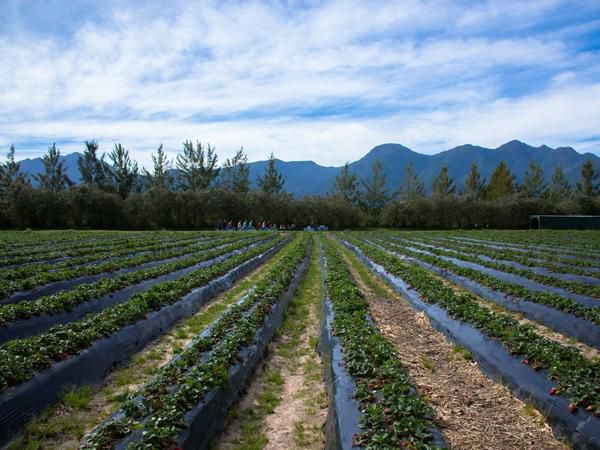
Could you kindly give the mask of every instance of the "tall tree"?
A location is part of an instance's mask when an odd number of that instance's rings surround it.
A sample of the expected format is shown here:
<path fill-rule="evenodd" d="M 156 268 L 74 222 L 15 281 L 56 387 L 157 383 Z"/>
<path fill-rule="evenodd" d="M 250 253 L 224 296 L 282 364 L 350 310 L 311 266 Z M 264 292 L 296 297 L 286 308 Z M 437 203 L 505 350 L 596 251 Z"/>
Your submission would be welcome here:
<path fill-rule="evenodd" d="M 0 193 L 3 194 L 7 192 L 16 185 L 22 183 L 27 183 L 25 176 L 20 171 L 20 163 L 15 161 L 15 148 L 12 144 L 7 154 L 6 161 L 0 165 Z"/>
<path fill-rule="evenodd" d="M 347 161 L 342 168 L 340 174 L 337 175 L 334 184 L 334 190 L 333 194 L 339 198 L 341 198 L 347 202 L 352 203 L 356 203 L 358 199 L 358 189 L 359 183 L 356 174 L 351 174 L 349 170 L 349 164 Z"/>
<path fill-rule="evenodd" d="M 365 180 L 361 178 L 361 184 L 363 185 L 364 191 L 362 195 L 361 194 L 362 201 L 365 207 L 375 214 L 378 214 L 384 206 L 388 198 L 388 191 L 385 187 L 386 180 L 386 176 L 382 171 L 382 165 L 381 161 L 377 160 L 372 165 L 372 173 L 371 177 Z"/>
<path fill-rule="evenodd" d="M 57 148 L 55 142 L 53 145 L 48 148 L 48 152 L 42 157 L 42 163 L 44 167 L 44 173 L 40 174 L 34 175 L 38 181 L 41 189 L 47 190 L 53 192 L 58 192 L 73 184 L 66 174 L 66 171 L 64 165 L 64 161 L 60 161 L 60 150 Z"/>
<path fill-rule="evenodd" d="M 485 179 L 482 179 L 477 166 L 476 162 L 472 162 L 470 171 L 465 183 L 462 194 L 465 195 L 477 198 L 481 197 L 486 188 L 486 184 Z"/>
<path fill-rule="evenodd" d="M 250 187 L 249 174 L 249 168 L 247 164 L 247 156 L 243 153 L 243 146 L 233 157 L 226 160 L 222 168 L 221 175 L 221 184 L 227 191 L 242 193 L 248 192 Z"/>
<path fill-rule="evenodd" d="M 213 187 L 219 175 L 219 168 L 216 167 L 218 159 L 214 148 L 207 144 L 206 150 L 198 140 L 195 147 L 191 141 L 185 141 L 183 145 L 183 153 L 177 156 L 177 166 L 180 172 L 180 186 L 184 190 L 196 191 Z"/>
<path fill-rule="evenodd" d="M 276 166 L 276 161 L 273 153 L 271 153 L 265 170 L 265 174 L 262 176 L 258 176 L 257 182 L 259 189 L 268 194 L 278 194 L 282 192 L 285 181 L 282 174 L 277 171 Z"/>
<path fill-rule="evenodd" d="M 159 188 L 169 190 L 173 183 L 173 177 L 168 172 L 171 167 L 171 162 L 167 157 L 163 149 L 163 144 L 160 144 L 155 155 L 152 155 L 153 167 L 153 173 L 143 168 L 143 173 L 146 178 L 146 183 L 148 188 Z"/>
<path fill-rule="evenodd" d="M 441 169 L 439 174 L 435 177 L 432 183 L 432 194 L 435 196 L 442 197 L 451 195 L 455 193 L 456 186 L 453 180 L 449 177 L 448 173 L 448 169 L 447 165 L 443 165 Z"/>
<path fill-rule="evenodd" d="M 595 195 L 598 189 L 597 185 L 595 182 L 598 177 L 598 173 L 595 168 L 592 160 L 588 159 L 582 166 L 581 171 L 581 182 L 577 182 L 577 192 L 585 195 L 590 196 Z"/>
<path fill-rule="evenodd" d="M 551 182 L 546 190 L 545 194 L 550 201 L 557 202 L 567 198 L 570 196 L 572 189 L 563 170 L 560 166 L 556 166 Z"/>
<path fill-rule="evenodd" d="M 486 199 L 494 200 L 514 194 L 516 189 L 515 182 L 515 176 L 510 171 L 505 161 L 501 161 L 495 169 L 491 176 L 490 182 L 486 189 L 485 195 Z"/>
<path fill-rule="evenodd" d="M 541 197 L 544 192 L 546 188 L 546 184 L 544 180 L 544 176 L 542 168 L 532 160 L 530 160 L 524 176 L 524 180 L 522 188 L 522 192 L 528 197 L 533 198 L 537 198 Z"/>
<path fill-rule="evenodd" d="M 411 200 L 416 198 L 423 197 L 425 194 L 424 182 L 422 180 L 415 172 L 411 162 L 409 162 L 405 167 L 405 172 L 399 190 L 399 195 L 401 199 L 406 200 Z"/>
<path fill-rule="evenodd" d="M 98 188 L 103 189 L 107 188 L 110 183 L 109 176 L 110 170 L 107 164 L 104 160 L 104 155 L 98 159 L 98 153 L 99 147 L 96 141 L 92 140 L 93 141 L 85 141 L 85 148 L 82 156 L 78 157 L 78 166 L 82 179 L 82 183 L 90 188 Z"/>
<path fill-rule="evenodd" d="M 135 186 L 139 174 L 137 162 L 130 159 L 129 152 L 118 142 L 109 156 L 112 164 L 111 173 L 115 188 L 122 198 L 126 198 L 131 192 Z"/>

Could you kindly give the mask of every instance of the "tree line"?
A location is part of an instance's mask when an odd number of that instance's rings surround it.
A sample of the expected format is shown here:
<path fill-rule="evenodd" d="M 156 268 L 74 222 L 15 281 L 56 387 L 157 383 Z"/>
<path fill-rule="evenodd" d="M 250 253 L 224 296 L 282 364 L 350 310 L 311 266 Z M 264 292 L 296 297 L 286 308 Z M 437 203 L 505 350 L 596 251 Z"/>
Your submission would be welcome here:
<path fill-rule="evenodd" d="M 20 164 L 15 159 L 15 149 L 12 145 L 5 160 L 0 166 L 0 227 L 179 228 L 209 227 L 221 220 L 249 219 L 303 225 L 325 224 L 335 228 L 373 226 L 428 228 L 527 227 L 529 214 L 600 214 L 598 174 L 591 159 L 582 164 L 580 181 L 572 187 L 560 165 L 555 170 L 550 181 L 546 183 L 542 168 L 533 161 L 529 162 L 523 181 L 520 185 L 504 161 L 500 162 L 487 181 L 473 162 L 463 186 L 458 186 L 448 173 L 448 167 L 444 165 L 432 182 L 429 195 L 422 180 L 409 163 L 404 169 L 404 175 L 397 189 L 389 190 L 381 161 L 374 161 L 369 177 L 361 178 L 351 172 L 349 162 L 342 167 L 331 192 L 324 196 L 293 197 L 285 191 L 285 179 L 277 169 L 272 152 L 263 174 L 258 175 L 255 190 L 251 187 L 247 157 L 242 148 L 220 166 L 215 147 L 188 140 L 174 160 L 169 160 L 162 145 L 152 154 L 152 170 L 140 169 L 127 150 L 118 142 L 110 153 L 100 155 L 98 142 L 88 140 L 78 162 L 80 183 L 69 179 L 58 148 L 53 144 L 42 158 L 43 172 L 28 179 L 20 170 Z"/>

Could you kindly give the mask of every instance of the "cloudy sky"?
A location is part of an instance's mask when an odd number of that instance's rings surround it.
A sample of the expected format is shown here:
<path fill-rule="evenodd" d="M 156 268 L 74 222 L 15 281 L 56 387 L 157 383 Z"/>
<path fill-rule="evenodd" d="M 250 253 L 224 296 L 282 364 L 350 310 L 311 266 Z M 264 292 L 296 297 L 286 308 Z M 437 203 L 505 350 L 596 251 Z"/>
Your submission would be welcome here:
<path fill-rule="evenodd" d="M 54 140 L 64 153 L 81 150 L 84 140 L 97 139 L 105 152 L 120 141 L 145 165 L 160 142 L 174 156 L 186 138 L 214 144 L 222 161 L 243 145 L 251 160 L 263 159 L 272 151 L 283 160 L 313 160 L 329 166 L 357 159 L 378 143 L 397 142 L 423 153 L 434 153 L 465 143 L 494 147 L 515 138 L 534 145 L 568 146 L 600 154 L 600 2 L 596 0 L 567 2 L 558 0 L 472 2 L 468 1 L 296 2 L 164 1 L 0 0 L 0 156 L 14 143 L 20 158 L 40 156 Z"/>

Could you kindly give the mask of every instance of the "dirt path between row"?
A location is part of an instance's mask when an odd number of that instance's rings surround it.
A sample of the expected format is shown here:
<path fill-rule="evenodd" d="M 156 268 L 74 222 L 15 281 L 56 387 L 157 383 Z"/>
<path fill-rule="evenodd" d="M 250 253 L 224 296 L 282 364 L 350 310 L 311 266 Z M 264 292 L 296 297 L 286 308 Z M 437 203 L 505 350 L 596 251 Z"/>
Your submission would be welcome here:
<path fill-rule="evenodd" d="M 215 445 L 218 449 L 266 449 L 270 450 L 295 449 L 323 449 L 323 428 L 327 411 L 327 401 L 322 378 L 323 369 L 315 347 L 319 333 L 320 311 L 323 296 L 321 275 L 315 245 L 308 272 L 291 304 L 279 336 L 270 347 L 268 355 L 257 370 L 245 396 L 240 400 L 225 431 Z"/>
<path fill-rule="evenodd" d="M 400 296 L 362 266 L 354 256 L 344 251 L 353 276 L 365 294 L 375 323 L 382 334 L 394 344 L 403 366 L 409 374 L 421 396 L 435 408 L 435 419 L 449 446 L 454 449 L 565 449 L 564 445 L 553 437 L 550 427 L 544 423 L 543 418 L 536 410 L 512 396 L 506 388 L 493 382 L 482 374 L 468 352 L 455 347 L 440 333 L 435 330 L 424 313 L 418 313 Z"/>

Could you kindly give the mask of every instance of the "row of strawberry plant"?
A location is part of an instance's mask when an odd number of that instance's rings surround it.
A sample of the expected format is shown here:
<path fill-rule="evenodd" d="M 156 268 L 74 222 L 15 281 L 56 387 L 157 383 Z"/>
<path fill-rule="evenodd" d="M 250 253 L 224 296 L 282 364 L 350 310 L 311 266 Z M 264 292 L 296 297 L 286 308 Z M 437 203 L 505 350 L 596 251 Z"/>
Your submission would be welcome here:
<path fill-rule="evenodd" d="M 545 305 L 553 308 L 576 316 L 594 323 L 600 326 L 600 308 L 591 308 L 554 293 L 530 290 L 522 285 L 501 280 L 495 277 L 474 269 L 462 267 L 449 261 L 443 259 L 434 255 L 429 255 L 418 252 L 411 251 L 404 247 L 382 241 L 381 245 L 385 248 L 402 255 L 428 263 L 439 268 L 447 270 L 455 274 L 469 279 L 489 288 L 520 299 Z"/>
<path fill-rule="evenodd" d="M 202 400 L 210 390 L 218 389 L 227 383 L 229 367 L 238 361 L 240 350 L 253 343 L 258 329 L 262 326 L 273 307 L 292 281 L 299 265 L 307 256 L 308 236 L 303 236 L 291 244 L 282 258 L 269 272 L 266 277 L 255 285 L 238 303 L 231 307 L 205 331 L 196 336 L 186 348 L 170 362 L 163 366 L 153 378 L 135 393 L 131 393 L 118 412 L 102 424 L 84 440 L 83 449 L 112 448 L 136 430 L 144 428 L 143 436 L 127 448 L 176 448 L 178 435 L 185 427 L 185 413 Z"/>
<path fill-rule="evenodd" d="M 525 245 L 545 245 L 547 244 L 558 245 L 562 247 L 587 250 L 600 250 L 600 236 L 596 231 L 586 230 L 566 230 L 521 231 L 496 231 L 484 230 L 478 233 L 482 237 L 492 240 L 499 240 L 509 243 Z"/>
<path fill-rule="evenodd" d="M 61 261 L 50 263 L 43 261 L 38 261 L 31 264 L 23 265 L 13 268 L 0 268 L 0 281 L 5 280 L 14 280 L 32 276 L 42 272 L 56 271 L 81 266 L 92 263 L 99 263 L 106 262 L 107 259 L 115 260 L 124 257 L 133 257 L 144 252 L 161 251 L 193 244 L 200 242 L 206 239 L 201 237 L 186 237 L 184 238 L 164 241 L 160 240 L 146 238 L 137 240 L 132 242 L 122 242 L 115 246 L 105 247 L 100 247 L 94 250 L 87 249 L 83 256 L 78 256 L 65 259 Z"/>
<path fill-rule="evenodd" d="M 11 322 L 29 319 L 40 314 L 54 314 L 71 309 L 75 306 L 117 291 L 146 280 L 154 278 L 204 262 L 242 248 L 264 239 L 264 236 L 257 236 L 238 238 L 213 242 L 196 247 L 193 255 L 175 260 L 149 269 L 144 269 L 101 279 L 93 283 L 79 285 L 70 290 L 64 290 L 29 301 L 25 301 L 0 306 L 0 326 L 4 326 Z"/>
<path fill-rule="evenodd" d="M 9 265 L 22 264 L 42 260 L 48 260 L 66 257 L 86 255 L 86 252 L 104 248 L 117 246 L 123 243 L 135 242 L 141 240 L 151 237 L 155 239 L 164 237 L 163 233 L 152 232 L 147 234 L 134 234 L 122 236 L 116 236 L 104 238 L 96 238 L 90 237 L 84 240 L 66 241 L 44 240 L 42 236 L 33 244 L 29 246 L 15 246 L 6 249 L 0 253 L 0 261 L 1 265 Z"/>
<path fill-rule="evenodd" d="M 410 241 L 410 246 L 416 249 L 439 256 L 452 258 L 477 264 L 481 266 L 522 277 L 547 286 L 556 287 L 566 290 L 573 293 L 585 295 L 596 299 L 600 299 L 600 285 L 593 285 L 588 283 L 576 281 L 569 281 L 553 276 L 543 275 L 527 269 L 521 269 L 505 263 L 484 260 L 474 255 L 464 253 L 451 250 L 445 248 L 426 246 L 414 241 Z"/>
<path fill-rule="evenodd" d="M 520 323 L 507 314 L 496 312 L 479 304 L 473 294 L 460 290 L 456 290 L 426 270 L 412 264 L 401 261 L 395 256 L 363 241 L 343 236 L 346 240 L 356 247 L 368 258 L 381 266 L 389 273 L 401 279 L 418 292 L 423 301 L 438 305 L 449 313 L 451 317 L 471 324 L 489 337 L 497 339 L 515 356 L 522 355 L 524 363 L 531 365 L 534 370 L 545 369 L 549 378 L 558 382 L 558 387 L 553 389 L 552 394 L 564 394 L 572 400 L 571 413 L 579 406 L 600 417 L 600 360 L 591 360 L 582 355 L 581 351 L 574 347 L 564 345 L 539 335 L 534 327 Z"/>
<path fill-rule="evenodd" d="M 135 256 L 115 261 L 107 261 L 96 265 L 74 268 L 65 269 L 53 272 L 43 272 L 37 273 L 27 278 L 7 281 L 0 281 L 0 298 L 5 297 L 16 292 L 28 290 L 54 282 L 95 275 L 114 272 L 120 270 L 145 264 L 182 256 L 193 252 L 198 243 L 194 242 L 183 247 L 159 252 Z"/>
<path fill-rule="evenodd" d="M 562 256 L 556 252 L 551 252 L 519 251 L 504 247 L 492 247 L 488 244 L 482 244 L 465 241 L 459 241 L 448 239 L 441 240 L 433 240 L 433 243 L 460 249 L 471 253 L 487 255 L 499 259 L 503 259 L 517 262 L 523 265 L 533 267 L 543 267 L 554 272 L 570 273 L 574 274 L 590 276 L 600 276 L 596 270 L 600 268 L 600 261 Z"/>
<path fill-rule="evenodd" d="M 439 247 L 459 250 L 468 253 L 487 256 L 491 258 L 516 262 L 522 265 L 530 267 L 543 267 L 553 272 L 598 277 L 600 278 L 600 272 L 591 272 L 589 269 L 600 267 L 600 262 L 595 262 L 562 257 L 553 253 L 546 252 L 516 251 L 504 248 L 493 248 L 488 245 L 483 245 L 466 241 L 459 241 L 448 239 L 441 239 L 434 237 L 418 235 L 419 236 L 399 234 L 399 236 L 412 242 L 415 241 Z"/>
<path fill-rule="evenodd" d="M 433 425 L 431 408 L 414 391 L 393 347 L 378 331 L 368 319 L 368 307 L 362 292 L 353 280 L 349 271 L 338 250 L 334 248 L 330 241 L 324 245 L 326 261 L 326 284 L 333 311 L 333 332 L 342 342 L 346 369 L 356 379 L 357 387 L 356 398 L 360 402 L 363 412 L 361 427 L 366 430 L 354 439 L 355 445 L 367 448 L 435 448 L 435 442 L 431 432 Z"/>
<path fill-rule="evenodd" d="M 185 295 L 217 278 L 226 274 L 241 264 L 267 251 L 285 238 L 278 236 L 266 243 L 248 250 L 223 261 L 190 273 L 174 281 L 168 281 L 154 285 L 148 290 L 134 295 L 127 302 L 116 305 L 97 313 L 87 315 L 83 319 L 63 325 L 55 326 L 47 332 L 36 336 L 7 342 L 0 346 L 0 391 L 30 379 L 38 372 L 47 369 L 56 361 L 64 360 L 88 347 L 97 340 L 109 336 L 119 330 L 146 317 L 148 313 L 159 310 L 168 305 L 175 303 Z"/>

